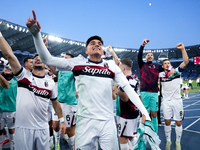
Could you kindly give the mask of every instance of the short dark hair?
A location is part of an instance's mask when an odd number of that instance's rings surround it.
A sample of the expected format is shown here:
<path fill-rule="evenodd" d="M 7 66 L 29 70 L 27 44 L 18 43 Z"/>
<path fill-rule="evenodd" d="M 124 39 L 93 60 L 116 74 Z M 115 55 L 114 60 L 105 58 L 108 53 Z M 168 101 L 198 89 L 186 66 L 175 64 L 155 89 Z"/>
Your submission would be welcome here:
<path fill-rule="evenodd" d="M 76 57 L 71 53 L 65 53 L 65 55 L 68 55 L 72 57 L 70 58 L 72 58 Z"/>
<path fill-rule="evenodd" d="M 23 59 L 23 63 L 24 65 L 27 61 L 28 63 L 28 59 L 34 59 L 30 56 L 28 56 Z"/>
<path fill-rule="evenodd" d="M 164 59 L 162 62 L 162 65 L 165 61 L 169 61 L 169 59 Z"/>
<path fill-rule="evenodd" d="M 33 59 L 38 56 L 40 55 L 36 54 L 33 56 Z"/>
<path fill-rule="evenodd" d="M 145 56 L 148 56 L 146 55 L 150 53 L 154 54 L 151 52 L 147 52 Z"/>
<path fill-rule="evenodd" d="M 133 61 L 127 58 L 123 58 L 125 59 L 121 59 L 120 62 L 125 65 L 131 68 L 132 68 L 133 63 L 131 62 Z"/>
<path fill-rule="evenodd" d="M 101 41 L 102 45 L 103 43 L 103 41 L 101 37 L 96 35 L 95 36 L 91 36 L 86 42 L 86 48 L 90 42 L 91 41 L 95 39 Z"/>

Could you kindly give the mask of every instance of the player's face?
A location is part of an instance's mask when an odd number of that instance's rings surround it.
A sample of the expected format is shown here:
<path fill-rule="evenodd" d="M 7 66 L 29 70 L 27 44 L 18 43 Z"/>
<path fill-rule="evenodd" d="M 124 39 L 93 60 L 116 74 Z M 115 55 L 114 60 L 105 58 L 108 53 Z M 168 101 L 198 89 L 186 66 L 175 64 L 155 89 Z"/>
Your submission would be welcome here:
<path fill-rule="evenodd" d="M 86 52 L 89 56 L 89 57 L 95 55 L 99 57 L 100 55 L 100 58 L 103 54 L 103 45 L 101 41 L 97 40 L 93 39 L 95 40 L 90 41 L 90 42 L 87 47 Z"/>
<path fill-rule="evenodd" d="M 162 67 L 165 71 L 166 70 L 170 69 L 171 65 L 170 61 L 168 60 L 167 60 L 163 62 Z"/>
<path fill-rule="evenodd" d="M 33 60 L 33 68 L 38 67 L 45 68 L 45 64 L 43 64 L 39 56 L 36 56 Z"/>
<path fill-rule="evenodd" d="M 152 53 L 148 53 L 145 58 L 146 58 L 147 63 L 148 62 L 152 62 L 154 59 L 154 57 Z"/>
<path fill-rule="evenodd" d="M 29 60 L 25 63 L 25 67 L 29 69 L 30 70 L 34 69 L 33 68 L 33 59 L 27 59 Z"/>

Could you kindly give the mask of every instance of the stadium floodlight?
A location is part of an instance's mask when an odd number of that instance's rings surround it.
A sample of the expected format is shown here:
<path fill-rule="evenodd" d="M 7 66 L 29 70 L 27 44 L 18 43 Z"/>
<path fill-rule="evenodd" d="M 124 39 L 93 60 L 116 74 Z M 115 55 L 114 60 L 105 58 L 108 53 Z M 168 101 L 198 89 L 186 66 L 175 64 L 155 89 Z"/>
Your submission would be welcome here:
<path fill-rule="evenodd" d="M 55 40 L 60 43 L 64 40 L 58 37 L 55 37 Z"/>
<path fill-rule="evenodd" d="M 7 22 L 7 27 L 11 27 L 10 26 Z"/>
<path fill-rule="evenodd" d="M 26 32 L 24 31 L 27 29 L 23 28 L 22 32 Z"/>
<path fill-rule="evenodd" d="M 169 59 L 166 57 L 161 57 L 157 59 L 163 61 L 165 59 Z"/>
<path fill-rule="evenodd" d="M 2 21 L 0 21 L 0 24 L 2 24 Z"/>
<path fill-rule="evenodd" d="M 19 31 L 22 31 L 22 27 L 21 28 L 20 26 Z"/>
<path fill-rule="evenodd" d="M 14 29 L 17 30 L 17 26 L 16 25 Z"/>
<path fill-rule="evenodd" d="M 49 35 L 48 38 L 50 41 L 55 41 L 55 37 L 51 35 Z"/>

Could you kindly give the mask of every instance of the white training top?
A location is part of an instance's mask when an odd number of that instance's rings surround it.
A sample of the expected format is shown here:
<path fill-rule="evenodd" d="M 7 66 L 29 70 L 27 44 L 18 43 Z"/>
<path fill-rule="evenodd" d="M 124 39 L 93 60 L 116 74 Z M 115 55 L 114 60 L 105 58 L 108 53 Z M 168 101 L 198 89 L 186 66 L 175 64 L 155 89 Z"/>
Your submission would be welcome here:
<path fill-rule="evenodd" d="M 127 82 L 126 78 L 122 78 L 121 76 L 124 76 L 119 67 L 111 60 L 112 61 L 107 61 L 102 59 L 101 62 L 96 63 L 96 62 L 89 61 L 91 60 L 85 58 L 81 55 L 78 55 L 80 56 L 70 59 L 64 59 L 63 61 L 65 68 L 57 68 L 59 71 L 68 69 L 72 70 L 73 73 L 75 77 L 75 84 L 78 95 L 78 102 L 79 108 L 77 112 L 77 115 L 90 118 L 103 120 L 107 120 L 113 118 L 113 106 L 112 95 L 113 79 L 117 81 L 120 86 L 124 87 L 127 83 L 128 85 L 128 80 Z"/>
<path fill-rule="evenodd" d="M 179 67 L 178 66 L 175 70 L 180 72 L 180 74 L 171 79 L 170 79 L 165 76 L 165 72 L 164 71 L 159 73 L 159 75 L 162 91 L 163 101 L 169 101 L 173 99 L 174 100 L 181 100 L 180 83 L 181 72 L 184 70 Z"/>
<path fill-rule="evenodd" d="M 49 128 L 48 121 L 48 111 L 49 100 L 55 100 L 57 99 L 56 94 L 55 84 L 51 77 L 46 75 L 42 77 L 37 76 L 33 74 L 34 73 L 28 71 L 22 67 L 22 68 L 15 76 L 18 81 L 17 95 L 16 106 L 16 118 L 15 127 L 25 128 L 30 129 L 44 129 Z"/>

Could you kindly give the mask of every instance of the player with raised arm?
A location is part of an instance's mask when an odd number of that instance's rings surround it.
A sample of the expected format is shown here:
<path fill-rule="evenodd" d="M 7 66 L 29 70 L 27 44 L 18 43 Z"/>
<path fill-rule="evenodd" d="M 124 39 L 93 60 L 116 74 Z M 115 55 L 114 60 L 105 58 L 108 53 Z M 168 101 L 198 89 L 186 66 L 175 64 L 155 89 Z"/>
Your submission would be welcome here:
<path fill-rule="evenodd" d="M 118 150 L 118 145 L 116 128 L 112 128 L 116 125 L 115 124 L 113 113 L 112 92 L 113 80 L 115 80 L 117 84 L 121 86 L 131 100 L 142 113 L 146 116 L 146 120 L 151 120 L 146 109 L 145 109 L 138 96 L 132 88 L 118 66 L 112 61 L 101 60 L 101 56 L 103 55 L 103 40 L 98 36 L 93 36 L 88 39 L 86 43 L 86 52 L 89 57 L 85 58 L 79 55 L 79 56 L 74 58 L 68 59 L 53 57 L 46 48 L 43 43 L 40 31 L 41 27 L 37 21 L 35 12 L 33 10 L 33 15 L 34 19 L 29 17 L 26 24 L 33 36 L 34 41 L 36 49 L 44 63 L 50 66 L 57 67 L 58 70 L 64 70 L 73 71 L 76 80 L 75 82 L 76 88 L 78 95 L 78 102 L 77 121 L 75 129 L 75 149 L 89 150 L 95 148 L 95 141 L 97 138 L 99 139 L 100 147 L 105 150 L 110 149 Z"/>
<path fill-rule="evenodd" d="M 42 63 L 40 57 L 37 55 L 34 56 L 33 61 L 33 68 L 32 73 L 21 66 L 17 58 L 13 53 L 11 48 L 3 37 L 0 31 L 0 48 L 3 54 L 8 60 L 14 74 L 18 82 L 17 94 L 16 105 L 16 111 L 15 134 L 14 138 L 15 146 L 15 150 L 34 150 L 36 149 L 45 150 L 49 149 L 49 137 L 48 114 L 47 110 L 48 108 L 49 100 L 52 100 L 53 106 L 59 117 L 61 122 L 61 133 L 64 134 L 66 128 L 60 105 L 56 97 L 55 88 L 55 84 L 53 80 L 45 75 L 45 64 Z"/>
<path fill-rule="evenodd" d="M 161 91 L 162 89 L 163 103 L 163 113 L 165 121 L 165 125 L 164 127 L 167 144 L 166 145 L 166 150 L 170 150 L 171 144 L 172 144 L 171 139 L 171 118 L 173 117 L 175 121 L 176 125 L 175 129 L 176 133 L 176 150 L 181 150 L 181 146 L 180 144 L 182 133 L 182 121 L 184 113 L 183 112 L 183 104 L 181 96 L 180 87 L 181 73 L 183 70 L 187 65 L 189 63 L 188 56 L 185 49 L 184 45 L 181 43 L 179 43 L 175 46 L 182 51 L 183 62 L 175 69 L 171 68 L 174 70 L 175 74 L 170 76 L 166 76 L 166 74 L 171 66 L 172 68 L 170 61 L 167 59 L 163 60 L 162 66 L 164 70 L 164 71 L 159 73 L 160 82 L 162 86 Z"/>
<path fill-rule="evenodd" d="M 144 39 L 141 46 L 140 47 L 138 55 L 138 61 L 140 76 L 140 92 L 142 99 L 142 101 L 146 109 L 150 109 L 151 112 L 152 122 L 157 133 L 158 129 L 158 122 L 157 118 L 158 104 L 158 78 L 159 72 L 163 71 L 162 66 L 156 63 L 153 63 L 154 57 L 152 52 L 147 53 L 145 58 L 147 62 L 144 62 L 143 59 L 143 50 L 145 46 L 150 40 L 148 39 Z"/>

